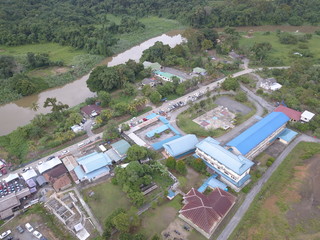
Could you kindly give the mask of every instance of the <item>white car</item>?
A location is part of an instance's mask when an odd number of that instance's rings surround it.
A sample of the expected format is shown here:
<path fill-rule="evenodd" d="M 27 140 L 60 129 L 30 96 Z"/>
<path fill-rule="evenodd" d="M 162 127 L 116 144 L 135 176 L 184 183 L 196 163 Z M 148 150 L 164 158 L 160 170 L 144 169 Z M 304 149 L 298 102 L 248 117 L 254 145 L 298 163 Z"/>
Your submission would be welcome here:
<path fill-rule="evenodd" d="M 69 150 L 65 150 L 60 153 L 65 154 L 69 153 Z"/>
<path fill-rule="evenodd" d="M 11 230 L 7 230 L 7 231 L 3 233 L 0 235 L 0 239 L 4 239 L 6 237 L 11 234 Z"/>
<path fill-rule="evenodd" d="M 36 231 L 34 231 L 33 234 L 36 238 L 40 239 L 42 236 L 42 234 L 40 232 Z"/>
<path fill-rule="evenodd" d="M 40 161 L 39 160 L 38 165 L 40 165 L 44 162 Z"/>
<path fill-rule="evenodd" d="M 30 232 L 31 232 L 35 229 L 29 224 L 31 223 L 26 223 L 25 225 L 26 229 Z"/>

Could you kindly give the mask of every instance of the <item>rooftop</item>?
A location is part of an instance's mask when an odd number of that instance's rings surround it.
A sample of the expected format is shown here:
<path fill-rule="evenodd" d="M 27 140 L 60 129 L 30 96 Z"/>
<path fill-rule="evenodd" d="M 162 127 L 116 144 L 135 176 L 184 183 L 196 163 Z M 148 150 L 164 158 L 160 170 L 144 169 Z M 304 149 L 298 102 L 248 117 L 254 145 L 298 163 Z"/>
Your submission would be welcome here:
<path fill-rule="evenodd" d="M 48 161 L 43 162 L 41 165 L 38 165 L 38 170 L 40 174 L 41 174 L 58 165 L 62 163 L 60 159 L 56 157 Z"/>
<path fill-rule="evenodd" d="M 53 189 L 54 187 L 55 191 L 59 191 L 63 188 L 71 185 L 71 181 L 69 177 L 66 175 L 64 175 L 55 180 L 53 184 Z"/>
<path fill-rule="evenodd" d="M 236 155 L 221 146 L 219 142 L 214 139 L 210 137 L 207 137 L 207 138 L 198 143 L 196 146 L 198 149 L 210 156 L 231 170 L 239 175 L 241 175 L 246 171 L 252 166 L 254 165 L 254 163 L 248 159 L 241 155 Z"/>
<path fill-rule="evenodd" d="M 188 152 L 195 149 L 196 148 L 196 144 L 199 142 L 197 138 L 194 134 L 189 134 L 173 140 L 164 144 L 163 145 L 164 149 L 172 156 L 175 157 Z"/>
<path fill-rule="evenodd" d="M 153 70 L 159 70 L 161 69 L 161 65 L 157 62 L 153 63 L 151 62 L 145 61 L 143 62 L 144 68 L 151 68 Z"/>
<path fill-rule="evenodd" d="M 164 78 L 172 79 L 172 77 L 176 77 L 182 81 L 185 79 L 183 78 L 178 76 L 167 72 L 157 71 L 155 71 L 155 74 L 161 76 L 166 77 Z"/>
<path fill-rule="evenodd" d="M 99 106 L 95 104 L 91 104 L 93 105 L 88 105 L 84 107 L 81 108 L 81 111 L 85 113 L 85 114 L 90 116 L 92 113 L 93 112 L 97 112 L 99 114 L 101 112 L 102 108 Z"/>
<path fill-rule="evenodd" d="M 111 143 L 111 147 L 121 156 L 124 156 L 127 152 L 130 147 L 130 144 L 126 141 L 122 139 L 122 140 L 116 142 L 112 144 Z"/>
<path fill-rule="evenodd" d="M 56 179 L 68 172 L 68 171 L 64 165 L 62 164 L 59 165 L 49 170 L 45 173 L 43 175 L 47 181 L 51 182 L 52 184 L 55 178 Z"/>
<path fill-rule="evenodd" d="M 74 170 L 74 171 L 76 175 L 79 180 L 88 179 L 93 179 L 100 175 L 104 173 L 108 173 L 110 172 L 110 168 L 108 166 L 102 167 L 89 173 L 85 173 L 81 167 L 82 166 L 77 166 Z"/>
<path fill-rule="evenodd" d="M 197 68 L 193 68 L 193 72 L 196 73 L 206 73 L 206 70 L 204 68 L 196 67 Z"/>
<path fill-rule="evenodd" d="M 276 112 L 281 112 L 288 116 L 291 120 L 292 119 L 296 121 L 299 121 L 301 117 L 301 115 L 302 113 L 293 109 L 287 107 L 282 105 L 280 105 L 273 111 Z"/>
<path fill-rule="evenodd" d="M 62 157 L 62 161 L 67 169 L 69 171 L 73 170 L 78 164 L 76 160 L 72 155 L 69 155 L 67 156 L 63 158 Z"/>
<path fill-rule="evenodd" d="M 298 133 L 294 131 L 287 128 L 286 129 L 281 132 L 281 133 L 277 135 L 277 139 L 278 138 L 282 139 L 288 143 L 293 140 Z"/>
<path fill-rule="evenodd" d="M 37 174 L 34 169 L 31 169 L 23 173 L 21 173 L 22 178 L 26 181 L 31 178 L 33 178 L 37 176 Z"/>
<path fill-rule="evenodd" d="M 215 188 L 209 195 L 204 195 L 193 188 L 183 197 L 186 203 L 179 212 L 182 215 L 200 228 L 208 234 L 212 234 L 214 228 L 218 225 L 234 204 L 236 200 L 236 198 L 228 192 L 224 191 L 219 188 Z"/>
<path fill-rule="evenodd" d="M 258 145 L 278 129 L 283 125 L 290 120 L 284 113 L 280 112 L 272 112 L 258 122 L 242 133 L 232 140 L 225 145 L 227 146 L 231 146 L 236 148 L 241 154 L 245 155 Z"/>
<path fill-rule="evenodd" d="M 85 173 L 89 173 L 106 166 L 112 164 L 112 160 L 105 154 L 95 152 L 88 155 L 86 155 L 78 159 L 77 160 L 77 161 L 83 168 L 85 172 Z"/>
<path fill-rule="evenodd" d="M 311 120 L 315 115 L 315 114 L 306 110 L 302 113 L 301 117 L 303 118 L 310 119 Z"/>

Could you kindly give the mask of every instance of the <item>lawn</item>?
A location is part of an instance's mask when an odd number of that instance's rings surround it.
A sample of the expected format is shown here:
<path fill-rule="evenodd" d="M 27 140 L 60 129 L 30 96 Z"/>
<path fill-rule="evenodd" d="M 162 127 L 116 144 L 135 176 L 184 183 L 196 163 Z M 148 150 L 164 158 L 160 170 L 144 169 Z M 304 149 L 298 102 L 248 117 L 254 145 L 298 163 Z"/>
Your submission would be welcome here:
<path fill-rule="evenodd" d="M 158 206 L 154 209 L 150 209 L 141 216 L 142 220 L 140 232 L 144 234 L 149 238 L 156 234 L 160 235 L 160 234 L 176 217 L 178 212 L 181 208 L 182 207 L 181 200 L 182 202 L 182 197 L 183 196 L 179 195 L 174 198 L 174 199 L 170 201 L 168 200 L 164 200 L 164 204 L 163 202 L 160 206 Z"/>
<path fill-rule="evenodd" d="M 176 30 L 186 28 L 182 24 L 177 21 L 163 18 L 152 17 L 143 18 L 138 20 L 145 24 L 145 29 L 141 31 L 137 31 L 133 33 L 128 33 L 119 35 L 119 41 L 112 49 L 115 54 L 122 52 L 148 39 L 158 36 L 171 30 Z M 113 16 L 111 18 L 110 14 L 109 17 L 112 21 L 119 22 L 120 20 Z"/>
<path fill-rule="evenodd" d="M 131 204 L 125 194 L 119 186 L 114 185 L 109 181 L 104 183 L 103 183 L 90 188 L 86 189 L 82 192 L 84 198 L 92 210 L 95 216 L 97 217 L 101 224 L 103 224 L 105 220 L 115 209 L 120 208 L 129 209 Z M 93 191 L 94 195 L 90 198 L 88 194 Z"/>
<path fill-rule="evenodd" d="M 272 50 L 270 54 L 271 59 L 272 58 L 278 58 L 282 60 L 284 65 L 290 65 L 295 59 L 296 58 L 291 58 L 289 57 L 289 53 L 294 49 L 298 49 L 298 45 L 302 42 L 298 42 L 300 43 L 294 45 L 290 44 L 281 44 L 279 41 L 277 35 L 276 37 L 276 32 L 270 32 L 270 35 L 265 35 L 264 32 L 255 32 L 252 38 L 250 38 L 242 37 L 240 41 L 240 47 L 244 47 L 249 48 L 255 44 L 253 43 L 256 43 L 267 42 L 271 44 L 273 49 Z M 313 34 L 312 39 L 305 43 L 309 48 L 310 52 L 314 53 L 314 59 L 320 59 L 320 36 Z M 302 34 L 300 33 L 294 33 L 297 34 Z"/>
<path fill-rule="evenodd" d="M 229 239 L 231 240 L 235 239 L 239 240 L 250 239 L 289 239 L 296 240 L 305 239 L 312 240 L 319 239 L 319 233 L 320 221 L 319 223 L 320 212 L 319 205 L 315 203 L 320 201 L 319 186 L 318 188 L 320 163 L 319 162 L 320 144 L 302 142 L 290 153 L 274 173 L 256 197 L 245 215 Z"/>
<path fill-rule="evenodd" d="M 32 44 L 17 46 L 8 46 L 0 45 L 0 49 L 3 51 L 0 51 L 0 55 L 13 55 L 11 56 L 21 57 L 25 56 L 28 52 L 39 53 L 48 53 L 50 57 L 50 60 L 55 61 L 62 61 L 66 64 L 64 65 L 69 65 L 73 63 L 74 56 L 75 57 L 81 55 L 86 55 L 86 52 L 83 50 L 78 50 L 73 48 L 69 46 L 62 46 L 57 43 L 41 43 L 37 44 Z"/>

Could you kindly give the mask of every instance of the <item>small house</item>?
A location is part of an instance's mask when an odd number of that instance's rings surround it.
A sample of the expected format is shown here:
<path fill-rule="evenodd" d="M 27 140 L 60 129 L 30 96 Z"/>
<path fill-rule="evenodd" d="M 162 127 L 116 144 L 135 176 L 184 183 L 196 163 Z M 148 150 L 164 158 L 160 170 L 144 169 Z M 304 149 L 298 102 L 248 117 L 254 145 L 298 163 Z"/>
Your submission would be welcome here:
<path fill-rule="evenodd" d="M 95 104 L 91 104 L 93 105 L 88 105 L 84 107 L 83 107 L 80 109 L 82 114 L 87 118 L 95 117 L 99 115 L 100 115 L 100 113 L 102 109 L 101 107 Z"/>
<path fill-rule="evenodd" d="M 154 71 L 158 70 L 158 71 L 162 69 L 162 66 L 157 62 L 153 63 L 148 61 L 144 61 L 143 63 L 144 69 L 150 68 L 153 72 Z"/>
<path fill-rule="evenodd" d="M 206 75 L 207 73 L 206 69 L 198 67 L 197 67 L 193 69 L 193 73 L 202 75 Z"/>
<path fill-rule="evenodd" d="M 306 110 L 307 111 L 304 111 L 301 115 L 301 121 L 308 122 L 315 116 L 315 114 Z"/>
<path fill-rule="evenodd" d="M 261 79 L 263 80 L 260 82 L 260 87 L 266 90 L 269 90 L 274 91 L 279 90 L 282 86 L 281 84 L 277 83 L 276 79 L 274 78 L 269 78 L 265 79 Z"/>

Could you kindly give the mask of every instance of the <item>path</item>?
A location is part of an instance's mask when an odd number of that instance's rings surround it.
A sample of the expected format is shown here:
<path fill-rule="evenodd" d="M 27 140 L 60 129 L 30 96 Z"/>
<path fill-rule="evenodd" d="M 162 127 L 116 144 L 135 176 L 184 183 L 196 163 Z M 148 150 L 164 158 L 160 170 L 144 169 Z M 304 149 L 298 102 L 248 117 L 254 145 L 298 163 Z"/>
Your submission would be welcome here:
<path fill-rule="evenodd" d="M 274 172 L 296 145 L 301 142 L 316 142 L 320 143 L 320 140 L 311 137 L 304 134 L 302 134 L 291 143 L 287 147 L 280 155 L 275 161 L 268 169 L 247 195 L 244 201 L 240 207 L 219 236 L 216 240 L 227 240 L 235 229 L 250 206 L 252 202 L 256 196 L 260 191 L 262 187 L 269 179 Z"/>

